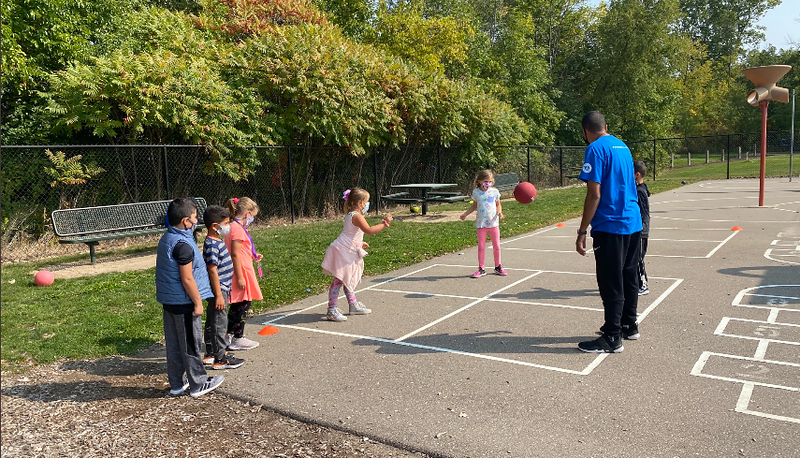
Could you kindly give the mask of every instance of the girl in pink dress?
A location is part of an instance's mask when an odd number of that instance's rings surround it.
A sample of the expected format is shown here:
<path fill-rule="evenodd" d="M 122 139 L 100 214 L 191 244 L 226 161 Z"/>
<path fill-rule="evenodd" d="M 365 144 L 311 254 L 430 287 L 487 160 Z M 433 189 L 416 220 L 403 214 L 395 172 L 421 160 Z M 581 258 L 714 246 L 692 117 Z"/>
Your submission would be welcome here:
<path fill-rule="evenodd" d="M 324 272 L 335 277 L 329 289 L 329 300 L 326 318 L 331 321 L 341 322 L 348 320 L 337 307 L 339 291 L 343 285 L 349 306 L 349 314 L 354 315 L 368 314 L 372 311 L 356 300 L 354 293 L 356 286 L 360 283 L 364 268 L 363 257 L 367 255 L 365 248 L 369 247 L 368 243 L 363 242 L 363 234 L 373 235 L 388 227 L 392 219 L 392 215 L 387 213 L 382 222 L 370 227 L 364 216 L 369 208 L 369 193 L 360 187 L 346 190 L 343 196 L 345 201 L 344 208 L 347 213 L 345 217 L 343 230 L 336 240 L 328 246 L 322 265 Z"/>
<path fill-rule="evenodd" d="M 262 295 L 254 267 L 253 260 L 259 263 L 258 272 L 261 277 L 261 271 L 260 262 L 263 256 L 256 252 L 252 238 L 246 228 L 255 220 L 259 210 L 258 206 L 253 200 L 246 197 L 229 199 L 226 204 L 227 208 L 234 217 L 230 225 L 230 231 L 224 240 L 233 261 L 233 276 L 230 295 L 230 305 L 228 315 L 228 337 L 230 337 L 229 350 L 246 350 L 258 347 L 259 342 L 244 338 L 244 327 L 252 300 L 262 300 Z"/>

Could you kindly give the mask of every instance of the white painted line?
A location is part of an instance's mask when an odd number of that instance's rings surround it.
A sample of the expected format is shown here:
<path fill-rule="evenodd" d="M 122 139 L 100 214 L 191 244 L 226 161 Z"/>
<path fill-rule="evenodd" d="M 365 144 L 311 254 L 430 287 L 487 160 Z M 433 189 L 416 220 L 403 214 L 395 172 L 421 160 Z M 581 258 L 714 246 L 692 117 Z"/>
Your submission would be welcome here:
<path fill-rule="evenodd" d="M 546 252 L 563 253 L 567 254 L 568 253 L 573 253 L 577 254 L 576 250 L 566 250 L 544 249 L 524 248 L 510 247 L 504 247 L 503 250 L 521 251 L 534 252 Z M 587 250 L 587 254 L 588 252 L 591 250 Z"/>
<path fill-rule="evenodd" d="M 800 388 L 766 383 L 720 376 L 701 373 L 710 356 L 717 356 L 725 358 L 735 359 L 762 363 L 766 363 L 796 367 L 800 367 L 800 364 L 788 363 L 788 362 L 769 360 L 760 360 L 755 358 L 704 351 L 694 366 L 690 374 L 691 375 L 713 379 L 739 383 L 746 383 L 773 388 L 796 392 L 800 392 Z"/>
<path fill-rule="evenodd" d="M 660 219 L 674 221 L 701 222 L 705 222 L 748 223 L 772 223 L 781 224 L 790 223 L 793 221 L 785 220 L 758 220 L 724 219 L 713 219 L 691 218 L 669 217 L 651 214 L 651 219 Z M 718 210 L 718 207 L 714 208 Z M 746 208 L 745 206 L 740 208 Z"/>
<path fill-rule="evenodd" d="M 553 226 L 552 227 L 546 228 L 532 233 L 509 239 L 505 240 L 501 240 L 501 244 L 509 243 L 515 241 L 524 239 L 548 232 L 552 230 L 557 229 L 557 227 Z"/>
<path fill-rule="evenodd" d="M 322 305 L 327 305 L 327 299 L 326 301 L 310 306 L 300 310 L 289 313 L 285 315 L 280 316 L 272 320 L 267 321 L 261 324 L 268 325 L 273 324 L 281 320 L 286 318 L 312 309 L 318 307 Z M 369 290 L 390 282 L 398 279 L 406 277 L 431 268 L 438 264 L 434 264 L 422 268 L 377 284 L 371 286 L 357 291 L 355 292 L 357 293 Z M 345 296 L 339 296 L 340 299 Z"/>
<path fill-rule="evenodd" d="M 777 258 L 772 257 L 772 250 L 771 248 L 766 250 L 763 256 L 767 259 L 774 261 L 788 264 L 793 265 L 800 265 L 800 262 L 797 262 L 780 259 L 775 259 Z"/>
<path fill-rule="evenodd" d="M 767 320 L 768 323 L 777 323 L 777 319 L 780 309 L 775 308 L 771 310 Z"/>
<path fill-rule="evenodd" d="M 584 310 L 595 312 L 599 311 L 602 312 L 603 308 L 591 307 L 573 306 L 561 304 L 539 302 L 533 301 L 516 300 L 510 299 L 486 298 L 465 296 L 434 293 L 422 292 L 381 289 L 375 289 L 371 290 L 374 291 L 401 294 L 410 294 L 423 295 L 431 297 L 440 297 L 455 298 L 469 300 L 482 300 L 486 302 L 492 302 L 516 304 L 532 305 L 548 307 Z"/>
<path fill-rule="evenodd" d="M 640 322 L 652 311 L 676 288 L 682 283 L 683 279 L 675 279 L 673 284 L 669 287 L 649 306 L 640 314 L 637 319 L 637 323 Z"/>
<path fill-rule="evenodd" d="M 468 309 L 481 302 L 485 299 L 493 295 L 501 292 L 540 274 L 542 272 L 537 272 L 510 284 L 471 303 L 440 318 L 395 340 L 398 341 L 402 341 L 419 333 L 463 311 Z"/>
<path fill-rule="evenodd" d="M 277 325 L 282 328 L 312 332 L 356 339 L 372 341 L 382 343 L 421 349 L 429 351 L 434 351 L 472 357 L 482 359 L 549 370 L 576 375 L 587 375 L 599 364 L 598 360 L 602 361 L 603 357 L 609 354 L 601 354 L 583 370 L 579 371 L 509 359 L 452 349 L 418 344 L 402 341 L 345 333 L 336 332 L 293 325 Z M 577 348 L 575 353 L 578 354 Z"/>
<path fill-rule="evenodd" d="M 769 343 L 769 341 L 765 340 L 760 340 L 754 355 L 754 358 L 758 360 L 764 360 Z"/>
<path fill-rule="evenodd" d="M 725 333 L 725 330 L 727 326 L 731 321 L 742 322 L 768 324 L 772 326 L 768 329 L 776 329 L 782 327 L 800 327 L 800 325 L 787 323 L 771 323 L 767 321 L 736 318 L 724 317 L 714 334 L 717 335 L 742 339 L 772 342 L 800 346 L 800 341 L 791 341 L 769 338 L 761 336 L 756 337 Z M 766 328 L 764 332 L 768 332 Z"/>
<path fill-rule="evenodd" d="M 740 395 L 734 411 L 738 412 L 765 418 L 794 423 L 800 423 L 800 419 L 796 418 L 778 415 L 757 411 L 753 411 L 748 409 L 753 390 L 755 385 L 751 383 L 744 383 Z"/>
<path fill-rule="evenodd" d="M 790 285 L 764 285 L 747 288 L 739 291 L 739 292 L 735 297 L 732 302 L 732 306 L 748 306 L 762 308 L 775 308 L 773 307 L 754 306 L 747 304 L 741 304 L 741 299 L 751 291 L 764 288 L 800 288 L 800 285 L 788 284 Z"/>
<path fill-rule="evenodd" d="M 749 296 L 764 297 L 780 299 L 799 300 L 800 300 L 800 297 L 787 296 L 771 295 L 752 293 L 746 293 L 745 295 Z"/>
<path fill-rule="evenodd" d="M 651 254 L 647 253 L 646 257 L 655 257 L 672 258 L 693 259 L 707 259 L 707 256 L 689 256 L 671 255 L 667 255 Z"/>
<path fill-rule="evenodd" d="M 733 231 L 732 234 L 719 244 L 719 245 L 706 255 L 706 258 L 711 258 L 713 255 L 715 253 L 730 240 L 740 232 L 741 231 Z"/>

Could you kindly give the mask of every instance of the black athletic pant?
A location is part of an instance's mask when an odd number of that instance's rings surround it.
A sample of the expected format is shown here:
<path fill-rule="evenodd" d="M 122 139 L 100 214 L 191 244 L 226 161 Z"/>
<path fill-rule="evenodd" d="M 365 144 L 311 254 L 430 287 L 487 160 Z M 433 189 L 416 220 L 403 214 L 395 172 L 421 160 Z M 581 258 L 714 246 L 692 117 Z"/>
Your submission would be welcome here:
<path fill-rule="evenodd" d="M 615 338 L 620 336 L 622 326 L 636 326 L 638 297 L 638 268 L 640 249 L 640 232 L 627 235 L 621 235 L 597 231 L 593 231 L 593 250 L 596 263 L 596 274 L 599 291 L 603 302 L 605 323 L 600 329 L 604 334 Z"/>
<path fill-rule="evenodd" d="M 638 270 L 639 286 L 640 290 L 648 285 L 648 280 L 645 267 L 644 260 L 646 255 L 648 244 L 648 237 L 641 237 L 640 249 L 640 253 L 638 266 Z"/>

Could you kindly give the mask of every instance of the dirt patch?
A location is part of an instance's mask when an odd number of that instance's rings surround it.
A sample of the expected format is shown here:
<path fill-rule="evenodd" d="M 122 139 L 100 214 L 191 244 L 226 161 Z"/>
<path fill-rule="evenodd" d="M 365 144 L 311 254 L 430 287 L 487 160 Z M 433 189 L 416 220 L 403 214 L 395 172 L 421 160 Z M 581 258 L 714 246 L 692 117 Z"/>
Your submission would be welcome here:
<path fill-rule="evenodd" d="M 113 456 L 118 457 L 168 456 L 243 457 L 422 457 L 427 456 L 402 450 L 362 437 L 315 425 L 303 423 L 264 409 L 260 406 L 234 400 L 214 391 L 196 400 L 187 395 L 169 397 L 163 347 L 156 346 L 134 357 L 118 357 L 89 361 L 72 361 L 36 367 L 23 374 L 2 373 L 2 457 Z"/>

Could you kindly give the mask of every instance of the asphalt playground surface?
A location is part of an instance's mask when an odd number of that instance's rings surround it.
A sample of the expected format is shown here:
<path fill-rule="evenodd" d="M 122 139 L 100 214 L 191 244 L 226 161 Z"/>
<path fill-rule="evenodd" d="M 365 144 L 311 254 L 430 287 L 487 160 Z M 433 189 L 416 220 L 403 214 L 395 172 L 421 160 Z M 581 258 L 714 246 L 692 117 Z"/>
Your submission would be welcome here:
<path fill-rule="evenodd" d="M 593 338 L 604 320 L 591 252 L 583 258 L 573 250 L 578 219 L 502 241 L 502 262 L 509 275 L 469 279 L 477 264 L 476 247 L 362 281 L 356 296 L 374 312 L 368 316 L 352 316 L 346 323 L 324 322 L 326 295 L 319 295 L 250 319 L 246 333 L 262 345 L 241 355 L 248 364 L 227 374 L 221 392 L 305 421 L 341 429 L 407 449 L 445 457 L 800 457 L 800 180 L 767 179 L 765 206 L 758 207 L 758 180 L 728 180 L 697 183 L 650 197 L 652 220 L 646 264 L 650 280 L 650 294 L 639 298 L 640 341 L 625 341 L 622 354 L 589 354 L 578 351 L 576 343 Z M 257 334 L 266 325 L 278 327 L 279 333 L 265 336 Z M 491 244 L 487 244 L 487 264 L 492 262 Z"/>

